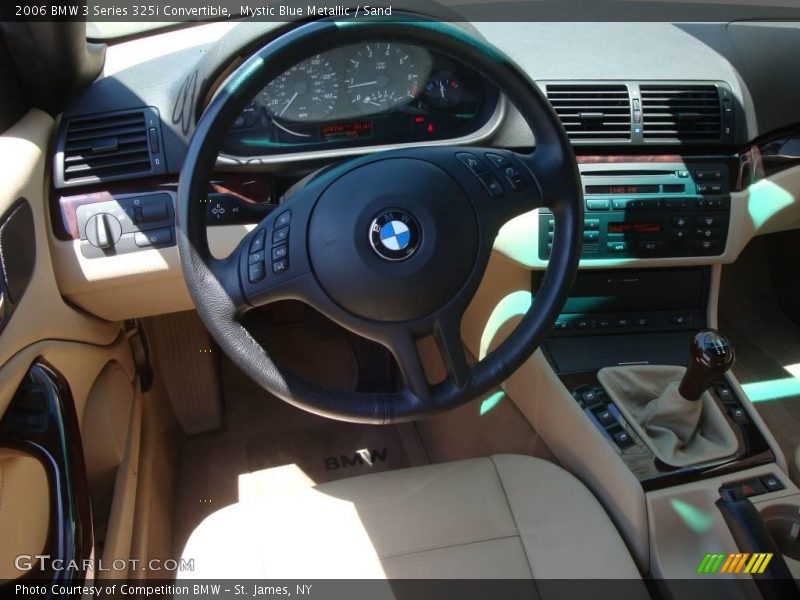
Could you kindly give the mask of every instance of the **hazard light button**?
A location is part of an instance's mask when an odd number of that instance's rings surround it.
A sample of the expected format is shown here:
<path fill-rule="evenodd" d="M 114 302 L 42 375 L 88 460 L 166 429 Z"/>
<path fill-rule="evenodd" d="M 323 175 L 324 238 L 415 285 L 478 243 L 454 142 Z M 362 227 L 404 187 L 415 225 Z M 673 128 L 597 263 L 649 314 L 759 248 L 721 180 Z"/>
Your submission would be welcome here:
<path fill-rule="evenodd" d="M 751 479 L 753 480 L 742 481 L 729 484 L 724 486 L 725 489 L 734 490 L 741 492 L 736 496 L 743 497 L 750 497 L 766 493 L 768 491 L 764 484 L 758 479 Z"/>

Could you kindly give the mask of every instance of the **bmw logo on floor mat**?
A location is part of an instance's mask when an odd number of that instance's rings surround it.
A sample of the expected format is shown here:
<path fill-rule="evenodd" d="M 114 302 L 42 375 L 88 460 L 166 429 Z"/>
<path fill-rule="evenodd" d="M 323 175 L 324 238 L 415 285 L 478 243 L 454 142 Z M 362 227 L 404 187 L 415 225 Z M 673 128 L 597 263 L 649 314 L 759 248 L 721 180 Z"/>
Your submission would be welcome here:
<path fill-rule="evenodd" d="M 415 218 L 405 211 L 398 209 L 388 209 L 379 214 L 373 221 L 370 227 L 369 238 L 372 247 L 378 255 L 387 260 L 397 261 L 409 258 L 418 248 L 421 236 L 420 228 Z"/>

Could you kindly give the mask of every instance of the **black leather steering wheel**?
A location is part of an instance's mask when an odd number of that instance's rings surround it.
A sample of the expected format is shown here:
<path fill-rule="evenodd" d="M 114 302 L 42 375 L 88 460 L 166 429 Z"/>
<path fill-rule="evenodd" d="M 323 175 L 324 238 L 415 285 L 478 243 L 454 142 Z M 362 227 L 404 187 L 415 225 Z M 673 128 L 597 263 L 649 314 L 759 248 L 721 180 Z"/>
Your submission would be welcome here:
<path fill-rule="evenodd" d="M 419 418 L 469 401 L 499 385 L 529 358 L 552 327 L 572 285 L 579 258 L 583 219 L 582 191 L 575 158 L 563 127 L 542 92 L 513 62 L 497 50 L 455 26 L 416 18 L 345 22 L 326 20 L 305 24 L 275 39 L 250 57 L 225 82 L 199 120 L 181 172 L 178 196 L 178 247 L 186 282 L 199 314 L 224 353 L 267 391 L 298 407 L 330 418 L 365 423 L 387 423 Z M 262 87 L 299 61 L 336 46 L 386 40 L 423 46 L 468 64 L 499 88 L 521 113 L 535 135 L 536 149 L 530 156 L 498 149 L 456 146 L 414 147 L 377 153 L 341 163 L 314 177 L 247 235 L 227 259 L 215 259 L 209 252 L 203 203 L 221 143 L 237 115 Z M 395 393 L 369 394 L 326 389 L 277 366 L 239 321 L 246 310 L 282 299 L 300 299 L 350 331 L 385 345 L 396 358 L 407 386 Z M 460 336 L 461 318 L 480 283 L 500 227 L 510 219 L 539 207 L 551 208 L 555 222 L 551 259 L 534 303 L 513 332 L 499 346 L 476 364 L 467 363 Z M 434 385 L 428 383 L 415 340 L 433 334 L 447 370 L 447 379 Z"/>

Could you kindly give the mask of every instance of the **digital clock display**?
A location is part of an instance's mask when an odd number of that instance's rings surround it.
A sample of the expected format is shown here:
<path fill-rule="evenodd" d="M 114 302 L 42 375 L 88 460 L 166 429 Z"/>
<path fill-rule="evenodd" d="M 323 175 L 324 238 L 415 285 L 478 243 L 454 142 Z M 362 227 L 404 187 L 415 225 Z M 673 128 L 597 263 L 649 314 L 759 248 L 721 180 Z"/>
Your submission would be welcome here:
<path fill-rule="evenodd" d="M 373 133 L 372 121 L 366 120 L 361 121 L 342 123 L 330 123 L 322 125 L 320 131 L 320 136 L 323 141 L 339 141 L 351 139 L 356 139 L 372 137 Z"/>
<path fill-rule="evenodd" d="M 585 189 L 586 194 L 638 194 L 659 193 L 659 185 L 588 185 Z"/>
<path fill-rule="evenodd" d="M 612 222 L 608 224 L 608 233 L 616 233 L 620 234 L 629 233 L 658 233 L 662 232 L 662 223 L 642 222 Z"/>

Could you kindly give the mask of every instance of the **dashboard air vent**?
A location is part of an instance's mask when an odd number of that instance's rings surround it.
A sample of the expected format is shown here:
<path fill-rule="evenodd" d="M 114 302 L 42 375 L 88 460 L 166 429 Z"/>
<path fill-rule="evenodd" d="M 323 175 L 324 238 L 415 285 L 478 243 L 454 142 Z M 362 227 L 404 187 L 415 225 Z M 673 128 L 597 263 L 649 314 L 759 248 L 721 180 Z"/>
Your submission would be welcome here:
<path fill-rule="evenodd" d="M 630 96 L 626 85 L 598 84 L 575 85 L 571 84 L 547 84 L 546 89 L 548 97 L 566 130 L 569 138 L 574 141 L 629 141 L 631 137 L 631 123 Z"/>
<path fill-rule="evenodd" d="M 701 85 L 681 84 L 675 85 L 649 84 L 640 86 L 643 117 L 643 136 L 646 141 L 652 140 L 689 142 L 706 141 L 719 141 L 722 136 L 722 114 L 718 89 L 715 85 Z"/>
<path fill-rule="evenodd" d="M 69 185 L 122 178 L 133 175 L 145 175 L 162 171 L 162 160 L 152 156 L 159 151 L 158 129 L 154 125 L 152 108 L 139 110 L 71 118 L 65 123 L 61 149 L 62 162 L 56 167 L 63 183 Z"/>

